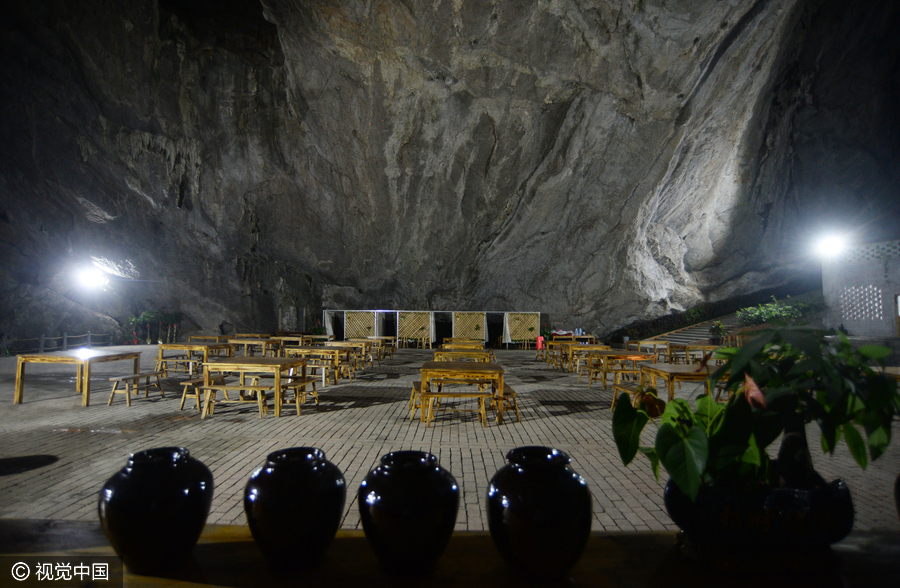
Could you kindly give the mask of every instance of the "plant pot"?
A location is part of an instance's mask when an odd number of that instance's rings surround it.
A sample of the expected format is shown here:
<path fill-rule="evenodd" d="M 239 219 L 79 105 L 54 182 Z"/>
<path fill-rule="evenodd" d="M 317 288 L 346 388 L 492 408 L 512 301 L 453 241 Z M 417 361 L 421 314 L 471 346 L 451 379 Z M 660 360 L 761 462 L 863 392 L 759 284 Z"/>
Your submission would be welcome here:
<path fill-rule="evenodd" d="M 103 529 L 112 546 L 131 572 L 140 575 L 150 575 L 177 568 L 191 553 L 204 526 L 212 502 L 214 487 L 212 474 L 205 465 L 190 456 L 187 449 L 180 447 L 165 447 L 146 450 L 131 454 L 124 468 L 109 479 L 100 491 L 98 513 Z"/>
<path fill-rule="evenodd" d="M 459 489 L 455 479 L 449 472 L 440 467 L 434 455 L 419 451 L 398 451 L 382 456 L 380 465 L 368 473 L 359 490 L 358 503 L 363 530 L 368 541 L 385 572 L 395 576 L 418 577 L 432 572 L 448 543 L 455 524 L 459 503 Z"/>
<path fill-rule="evenodd" d="M 895 481 L 894 488 L 894 492 L 895 504 L 898 512 L 898 516 L 900 516 L 900 476 L 899 474 Z"/>
<path fill-rule="evenodd" d="M 592 514 L 592 498 L 584 479 L 569 466 L 570 460 L 565 453 L 546 447 L 519 447 L 507 453 L 507 465 L 499 469 L 491 480 L 487 496 L 488 525 L 494 543 L 503 558 L 514 570 L 542 580 L 550 580 L 560 577 L 575 565 L 585 549 L 590 533 Z"/>
<path fill-rule="evenodd" d="M 277 451 L 268 455 L 266 463 L 251 474 L 244 493 L 244 508 L 249 527 L 256 543 L 270 567 L 277 571 L 289 571 L 313 568 L 320 564 L 340 525 L 346 498 L 346 485 L 341 471 L 326 459 L 324 453 L 318 448 L 299 447 Z"/>
<path fill-rule="evenodd" d="M 782 557 L 796 563 L 798 555 L 816 556 L 826 552 L 831 544 L 844 538 L 852 528 L 854 513 L 850 493 L 845 481 L 838 479 L 816 490 L 759 487 L 752 489 L 724 484 L 702 486 L 696 499 L 693 503 L 670 478 L 664 492 L 666 509 L 675 524 L 681 528 L 689 542 L 694 553 L 703 557 L 727 544 L 728 551 L 739 555 L 740 559 L 755 567 L 760 566 L 763 560 L 768 565 L 777 567 L 786 564 Z"/>

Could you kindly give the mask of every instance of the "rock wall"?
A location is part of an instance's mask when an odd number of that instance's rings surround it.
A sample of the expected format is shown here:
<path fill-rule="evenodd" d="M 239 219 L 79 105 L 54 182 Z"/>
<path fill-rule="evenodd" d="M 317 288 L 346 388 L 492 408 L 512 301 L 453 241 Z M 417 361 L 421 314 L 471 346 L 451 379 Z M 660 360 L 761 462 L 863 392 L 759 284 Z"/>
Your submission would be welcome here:
<path fill-rule="evenodd" d="M 7 1 L 0 10 L 0 278 L 0 332 L 29 337 L 37 327 L 23 310 L 44 289 L 41 305 L 82 306 L 85 331 L 100 312 L 121 322 L 144 310 L 181 310 L 193 327 L 211 331 L 224 322 L 246 329 L 306 328 L 324 308 L 540 310 L 557 325 L 602 332 L 703 302 L 783 284 L 820 271 L 804 246 L 820 225 L 832 223 L 856 229 L 863 238 L 895 238 L 898 204 L 898 39 L 899 9 L 890 1 L 847 4 L 839 0 L 618 0 L 471 1 L 453 0 L 33 1 Z M 71 267 L 94 261 L 118 276 L 103 295 L 87 296 L 70 285 Z"/>

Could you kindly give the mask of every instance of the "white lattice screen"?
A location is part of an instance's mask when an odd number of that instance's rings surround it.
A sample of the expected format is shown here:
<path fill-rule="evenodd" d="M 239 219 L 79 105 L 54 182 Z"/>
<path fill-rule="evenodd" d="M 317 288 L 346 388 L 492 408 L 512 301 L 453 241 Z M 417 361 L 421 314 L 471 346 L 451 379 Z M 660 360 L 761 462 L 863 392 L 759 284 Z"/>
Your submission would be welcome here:
<path fill-rule="evenodd" d="M 356 338 L 365 338 L 375 334 L 375 313 L 371 311 L 346 311 L 345 316 L 344 335 L 345 339 Z"/>
<path fill-rule="evenodd" d="M 881 289 L 870 285 L 858 287 L 846 287 L 842 290 L 840 298 L 841 304 L 841 311 L 843 320 L 883 320 L 883 302 Z"/>
<path fill-rule="evenodd" d="M 860 245 L 853 248 L 846 252 L 842 257 L 842 261 L 853 262 L 866 262 L 876 260 L 882 260 L 894 257 L 900 257 L 900 241 L 886 242 Z"/>

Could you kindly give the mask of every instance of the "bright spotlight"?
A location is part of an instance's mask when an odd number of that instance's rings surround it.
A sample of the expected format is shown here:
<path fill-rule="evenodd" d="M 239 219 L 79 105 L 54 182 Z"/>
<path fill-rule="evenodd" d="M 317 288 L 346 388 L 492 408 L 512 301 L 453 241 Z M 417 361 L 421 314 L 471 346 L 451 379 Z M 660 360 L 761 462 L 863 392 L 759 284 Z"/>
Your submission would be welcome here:
<path fill-rule="evenodd" d="M 814 244 L 814 249 L 817 255 L 823 258 L 833 258 L 843 253 L 847 246 L 847 240 L 845 236 L 838 234 L 831 234 L 820 237 Z"/>
<path fill-rule="evenodd" d="M 79 283 L 80 283 L 82 287 L 90 289 L 105 289 L 109 282 L 108 278 L 99 270 L 95 268 L 88 268 L 81 270 L 78 274 Z"/>

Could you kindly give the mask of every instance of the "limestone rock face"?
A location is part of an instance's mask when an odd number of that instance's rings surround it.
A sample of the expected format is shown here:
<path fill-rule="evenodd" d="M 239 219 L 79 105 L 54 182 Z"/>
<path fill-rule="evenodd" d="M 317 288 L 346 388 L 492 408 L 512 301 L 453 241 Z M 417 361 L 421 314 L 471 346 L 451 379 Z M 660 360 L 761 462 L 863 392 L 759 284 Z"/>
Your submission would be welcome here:
<path fill-rule="evenodd" d="M 805 249 L 816 230 L 828 224 L 855 230 L 865 239 L 896 237 L 900 173 L 898 165 L 900 9 L 890 0 L 850 3 L 839 0 L 568 0 L 516 1 L 404 0 L 54 1 L 6 1 L 0 11 L 0 276 L 10 285 L 0 293 L 0 332 L 30 337 L 36 328 L 17 310 L 39 290 L 122 322 L 144 310 L 179 310 L 196 328 L 304 329 L 314 322 L 322 308 L 542 311 L 556 324 L 601 332 L 704 302 L 778 285 L 820 271 Z M 79 294 L 69 282 L 71 267 L 91 262 L 114 276 L 103 296 Z"/>

